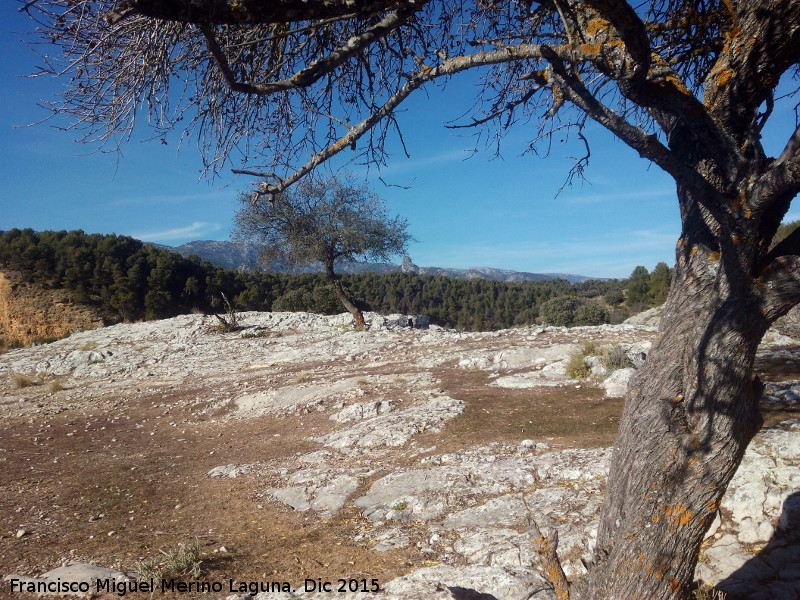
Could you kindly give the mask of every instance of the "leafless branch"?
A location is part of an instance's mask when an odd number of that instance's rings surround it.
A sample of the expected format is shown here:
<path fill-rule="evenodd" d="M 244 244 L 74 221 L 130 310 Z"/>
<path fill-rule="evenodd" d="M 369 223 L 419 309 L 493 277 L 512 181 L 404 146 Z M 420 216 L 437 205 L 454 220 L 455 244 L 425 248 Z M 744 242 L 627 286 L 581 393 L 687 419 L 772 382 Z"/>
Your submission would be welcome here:
<path fill-rule="evenodd" d="M 378 23 L 359 35 L 351 37 L 347 42 L 323 58 L 314 61 L 304 68 L 293 74 L 290 78 L 262 83 L 245 82 L 237 80 L 226 55 L 216 39 L 212 26 L 200 23 L 199 27 L 207 41 L 209 49 L 229 86 L 234 91 L 249 94 L 269 95 L 277 92 L 307 87 L 313 84 L 359 52 L 398 27 L 417 12 L 429 0 L 417 0 L 417 2 L 410 3 L 389 14 Z"/>

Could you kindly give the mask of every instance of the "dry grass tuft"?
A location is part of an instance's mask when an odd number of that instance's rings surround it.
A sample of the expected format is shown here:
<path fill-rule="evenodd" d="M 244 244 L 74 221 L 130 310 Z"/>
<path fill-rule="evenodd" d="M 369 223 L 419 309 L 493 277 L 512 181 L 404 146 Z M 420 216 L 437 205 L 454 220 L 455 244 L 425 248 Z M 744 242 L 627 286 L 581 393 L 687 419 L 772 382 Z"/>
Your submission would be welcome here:
<path fill-rule="evenodd" d="M 16 389 L 20 389 L 29 387 L 40 384 L 39 382 L 35 377 L 21 373 L 12 372 L 11 377 L 11 383 L 12 387 Z"/>
<path fill-rule="evenodd" d="M 146 559 L 135 564 L 134 569 L 142 579 L 174 579 L 187 578 L 195 580 L 199 578 L 201 571 L 200 548 L 199 543 L 196 539 L 193 543 L 181 543 L 175 548 L 165 551 L 160 551 L 163 557 L 159 559 Z"/>
<path fill-rule="evenodd" d="M 66 389 L 61 380 L 60 379 L 56 379 L 48 383 L 47 388 L 48 393 L 55 393 Z"/>

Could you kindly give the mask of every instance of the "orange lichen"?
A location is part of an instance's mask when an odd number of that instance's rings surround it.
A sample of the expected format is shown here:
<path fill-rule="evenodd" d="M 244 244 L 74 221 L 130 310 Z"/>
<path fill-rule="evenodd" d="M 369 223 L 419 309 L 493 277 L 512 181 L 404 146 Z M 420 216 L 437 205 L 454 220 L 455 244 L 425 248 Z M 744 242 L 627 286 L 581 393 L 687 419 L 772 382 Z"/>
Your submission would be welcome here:
<path fill-rule="evenodd" d="M 677 504 L 673 507 L 667 507 L 666 512 L 667 516 L 671 518 L 678 526 L 684 526 L 688 524 L 694 516 L 694 513 L 690 512 L 687 506 L 681 504 Z"/>
<path fill-rule="evenodd" d="M 581 44 L 579 47 L 582 53 L 588 56 L 593 56 L 599 54 L 603 45 L 599 43 L 592 43 L 590 44 Z"/>
<path fill-rule="evenodd" d="M 722 87 L 728 84 L 735 76 L 735 72 L 729 67 L 723 67 L 716 76 L 716 82 L 717 87 Z"/>
<path fill-rule="evenodd" d="M 709 253 L 709 260 L 712 261 L 719 261 L 720 259 L 720 253 L 716 251 Z"/>
<path fill-rule="evenodd" d="M 346 139 L 342 138 L 326 149 L 326 152 L 336 152 L 342 149 L 348 143 Z"/>
<path fill-rule="evenodd" d="M 592 37 L 596 36 L 599 32 L 607 30 L 611 28 L 611 24 L 606 20 L 598 17 L 593 19 L 589 20 L 584 29 L 587 35 Z"/>

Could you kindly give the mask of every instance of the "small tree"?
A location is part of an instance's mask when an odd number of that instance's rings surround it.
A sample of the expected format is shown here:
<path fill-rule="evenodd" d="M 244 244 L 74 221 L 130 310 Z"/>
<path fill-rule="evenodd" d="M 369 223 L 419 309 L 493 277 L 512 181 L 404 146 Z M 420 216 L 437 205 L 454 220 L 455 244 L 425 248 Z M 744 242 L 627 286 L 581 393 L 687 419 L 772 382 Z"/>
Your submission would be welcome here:
<path fill-rule="evenodd" d="M 583 304 L 576 309 L 574 319 L 574 324 L 581 326 L 601 325 L 609 322 L 610 316 L 608 309 L 597 302 L 590 301 Z"/>
<path fill-rule="evenodd" d="M 650 274 L 646 267 L 642 266 L 637 266 L 633 271 L 626 285 L 627 297 L 626 303 L 630 307 L 640 306 L 644 305 L 646 307 L 648 304 L 650 289 Z"/>
<path fill-rule="evenodd" d="M 661 305 L 666 301 L 670 288 L 672 277 L 672 271 L 665 262 L 659 262 L 650 274 L 649 285 L 649 301 L 655 306 Z"/>
<path fill-rule="evenodd" d="M 373 193 L 364 185 L 356 185 L 350 177 L 341 178 L 333 176 L 327 179 L 309 178 L 290 190 L 274 195 L 270 200 L 249 194 L 240 195 L 242 206 L 235 216 L 234 237 L 240 240 L 254 241 L 263 245 L 262 258 L 269 263 L 276 258 L 282 258 L 294 264 L 310 261 L 321 262 L 339 300 L 353 316 L 357 326 L 366 326 L 362 312 L 348 297 L 335 270 L 336 261 L 358 259 L 387 260 L 394 255 L 404 253 L 411 238 L 407 231 L 407 222 L 399 217 L 390 218 L 380 197 Z"/>
<path fill-rule="evenodd" d="M 581 299 L 573 296 L 560 296 L 549 300 L 542 305 L 540 309 L 540 316 L 544 323 L 550 324 L 556 326 L 564 326 L 568 327 L 574 325 L 576 311 L 581 307 L 582 303 Z"/>

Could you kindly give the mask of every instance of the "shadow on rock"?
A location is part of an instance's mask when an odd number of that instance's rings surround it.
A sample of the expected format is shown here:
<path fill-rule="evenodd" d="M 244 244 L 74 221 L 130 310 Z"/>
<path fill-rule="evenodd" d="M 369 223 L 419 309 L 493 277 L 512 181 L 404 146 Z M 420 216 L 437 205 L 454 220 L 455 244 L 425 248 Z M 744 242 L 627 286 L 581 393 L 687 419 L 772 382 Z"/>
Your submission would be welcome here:
<path fill-rule="evenodd" d="M 458 587 L 454 587 L 448 586 L 448 588 L 453 595 L 454 600 L 497 600 L 496 596 L 479 592 L 473 589 Z"/>
<path fill-rule="evenodd" d="M 715 587 L 720 590 L 746 600 L 800 600 L 800 492 L 796 492 L 787 497 L 775 533 L 768 543 L 751 559 Z"/>

